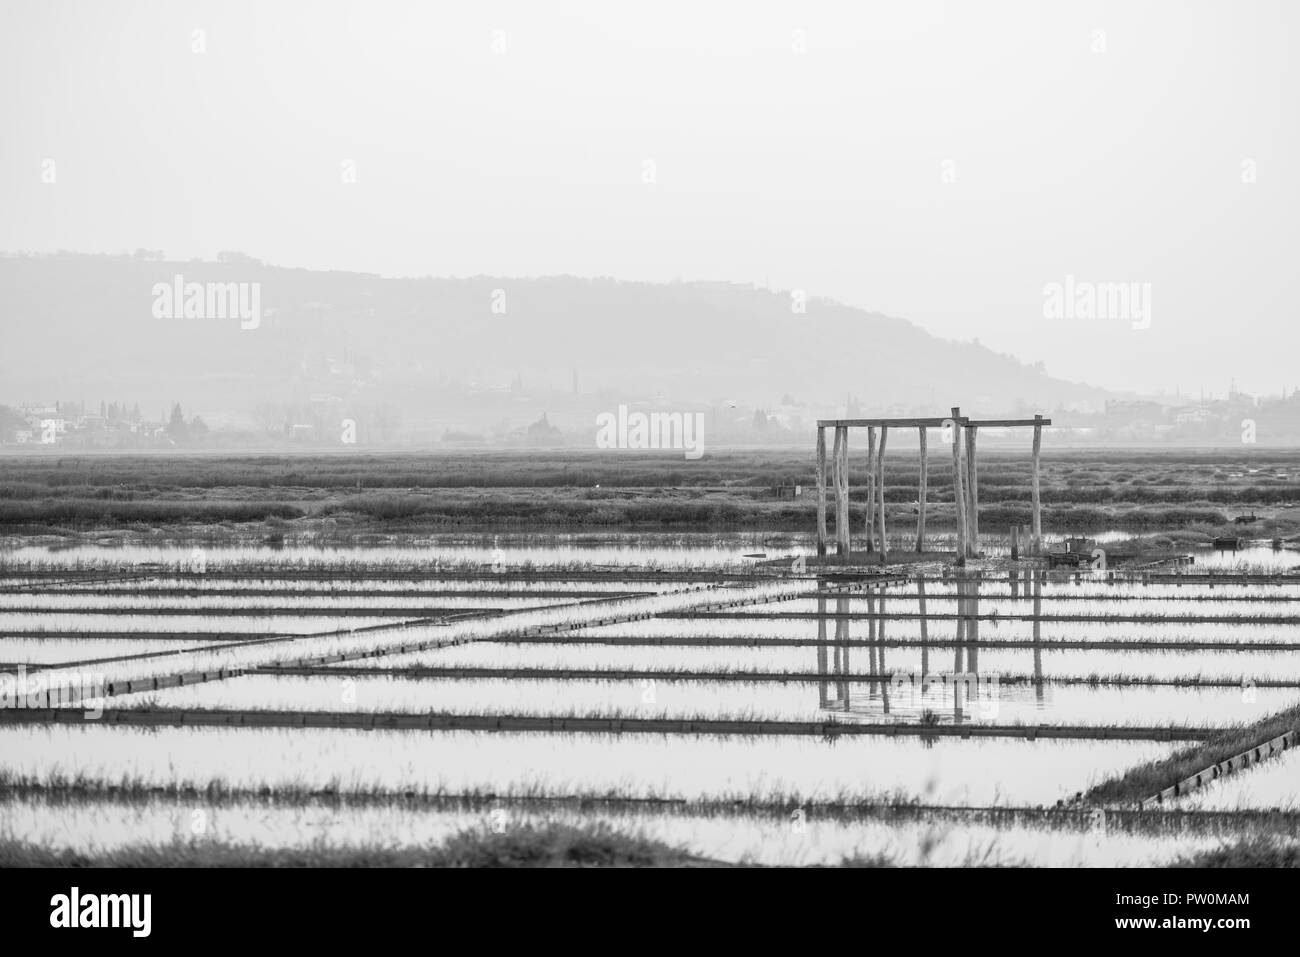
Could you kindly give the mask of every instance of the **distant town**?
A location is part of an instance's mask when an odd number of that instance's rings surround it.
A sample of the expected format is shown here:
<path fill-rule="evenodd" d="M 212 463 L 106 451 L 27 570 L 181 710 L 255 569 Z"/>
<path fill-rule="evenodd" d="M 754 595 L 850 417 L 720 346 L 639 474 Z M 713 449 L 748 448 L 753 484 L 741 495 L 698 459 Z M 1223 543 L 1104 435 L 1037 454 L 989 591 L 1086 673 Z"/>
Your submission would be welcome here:
<path fill-rule="evenodd" d="M 91 450 L 320 448 L 353 446 L 373 448 L 426 447 L 433 443 L 450 447 L 517 447 L 596 446 L 597 419 L 625 402 L 632 410 L 682 412 L 704 415 L 706 444 L 770 446 L 805 445 L 818 417 L 882 415 L 935 415 L 934 409 L 897 405 L 878 408 L 850 395 L 838 408 L 810 408 L 787 394 L 770 408 L 743 407 L 727 402 L 674 406 L 664 402 L 641 402 L 612 394 L 542 393 L 531 396 L 516 384 L 505 389 L 465 390 L 478 396 L 484 415 L 473 424 L 390 403 L 359 408 L 337 395 L 317 393 L 298 403 L 259 403 L 251 414 L 214 416 L 212 426 L 199 414 L 187 415 L 179 403 L 145 414 L 138 403 L 67 401 L 0 406 L 0 447 L 37 451 L 50 447 Z M 963 409 L 967 415 L 1032 414 L 1038 410 L 1054 419 L 1055 442 L 1073 445 L 1275 445 L 1300 441 L 1300 389 L 1279 396 L 1257 397 L 1232 389 L 1225 397 L 1108 399 L 1102 409 Z"/>

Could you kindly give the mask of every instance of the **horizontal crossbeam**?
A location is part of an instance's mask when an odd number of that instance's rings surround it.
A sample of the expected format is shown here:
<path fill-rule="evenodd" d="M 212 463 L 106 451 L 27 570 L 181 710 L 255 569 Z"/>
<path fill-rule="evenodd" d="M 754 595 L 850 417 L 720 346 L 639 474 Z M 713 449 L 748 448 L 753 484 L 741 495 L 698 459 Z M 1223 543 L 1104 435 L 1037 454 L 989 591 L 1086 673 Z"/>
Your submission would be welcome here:
<path fill-rule="evenodd" d="M 853 427 L 939 428 L 948 423 L 964 426 L 997 428 L 1002 427 L 1023 427 L 1046 426 L 1053 424 L 1050 418 L 1030 419 L 1000 419 L 980 420 L 963 417 L 956 418 L 951 417 L 933 418 L 887 418 L 833 419 L 817 420 L 818 428 Z"/>

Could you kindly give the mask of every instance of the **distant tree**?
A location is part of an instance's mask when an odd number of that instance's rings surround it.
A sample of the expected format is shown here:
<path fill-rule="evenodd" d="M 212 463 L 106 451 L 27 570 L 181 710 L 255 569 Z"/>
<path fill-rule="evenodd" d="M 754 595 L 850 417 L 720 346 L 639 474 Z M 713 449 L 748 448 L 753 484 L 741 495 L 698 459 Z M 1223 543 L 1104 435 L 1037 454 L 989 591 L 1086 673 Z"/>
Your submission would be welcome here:
<path fill-rule="evenodd" d="M 539 420 L 531 424 L 526 431 L 527 442 L 534 444 L 555 442 L 562 439 L 562 432 L 557 428 L 549 423 L 546 413 L 544 412 Z"/>
<path fill-rule="evenodd" d="M 172 408 L 169 422 L 166 428 L 168 436 L 177 444 L 183 444 L 189 440 L 189 432 L 180 406 L 177 402 Z"/>
<path fill-rule="evenodd" d="M 768 426 L 768 417 L 762 409 L 756 409 L 754 414 L 753 425 L 754 429 L 761 431 L 765 431 Z"/>
<path fill-rule="evenodd" d="M 218 251 L 217 257 L 217 261 L 221 263 L 249 265 L 261 265 L 262 261 L 240 251 L 230 250 Z"/>

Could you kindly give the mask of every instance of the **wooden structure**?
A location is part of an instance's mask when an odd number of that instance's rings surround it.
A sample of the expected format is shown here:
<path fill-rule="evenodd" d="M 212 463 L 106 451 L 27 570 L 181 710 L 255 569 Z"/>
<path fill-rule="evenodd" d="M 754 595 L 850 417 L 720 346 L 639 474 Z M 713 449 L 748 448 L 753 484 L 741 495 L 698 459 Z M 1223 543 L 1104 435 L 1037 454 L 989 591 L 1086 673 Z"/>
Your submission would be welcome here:
<path fill-rule="evenodd" d="M 920 464 L 917 509 L 916 552 L 924 552 L 928 477 L 928 429 L 939 428 L 951 442 L 957 533 L 957 561 L 979 555 L 977 435 L 980 428 L 1033 428 L 1031 487 L 1032 532 L 1025 544 L 1028 551 L 1036 555 L 1041 549 L 1040 459 L 1042 428 L 1052 424 L 1049 418 L 977 420 L 961 416 L 960 407 L 953 407 L 949 418 L 868 418 L 819 420 L 817 426 L 817 555 L 827 554 L 827 496 L 826 429 L 834 429 L 830 479 L 834 495 L 836 545 L 838 557 L 847 561 L 851 553 L 848 468 L 850 428 L 867 429 L 867 503 L 865 529 L 868 553 L 878 550 L 882 562 L 887 561 L 888 551 L 885 510 L 885 452 L 890 429 L 915 428 L 919 430 Z"/>

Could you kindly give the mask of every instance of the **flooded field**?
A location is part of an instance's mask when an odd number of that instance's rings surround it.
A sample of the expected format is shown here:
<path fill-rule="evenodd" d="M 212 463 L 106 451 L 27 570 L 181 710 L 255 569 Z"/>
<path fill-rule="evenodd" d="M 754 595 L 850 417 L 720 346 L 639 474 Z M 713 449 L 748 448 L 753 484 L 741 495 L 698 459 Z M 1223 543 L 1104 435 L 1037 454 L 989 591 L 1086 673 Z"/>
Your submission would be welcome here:
<path fill-rule="evenodd" d="M 1300 580 L 1264 571 L 1250 553 L 1183 576 L 941 568 L 820 578 L 796 565 L 759 563 L 751 537 L 705 540 L 499 542 L 368 548 L 22 547 L 0 555 L 0 833 L 34 835 L 54 847 L 164 840 L 194 812 L 212 821 L 207 840 L 359 843 L 438 839 L 488 817 L 616 822 L 719 859 L 763 863 L 826 863 L 875 853 L 908 863 L 1152 864 L 1250 831 L 1253 819 L 1190 819 L 1177 827 L 1134 810 L 1172 770 L 1300 711 Z M 1293 754 L 1182 797 L 1182 811 L 1297 810 Z M 1095 804 L 1082 796 L 1120 787 L 1125 798 Z M 1096 813 L 1119 815 L 1124 825 L 1099 832 Z M 323 794 L 362 805 L 326 809 L 316 803 Z M 889 808 L 907 808 L 907 818 L 862 819 Z M 996 814 L 1009 817 L 954 821 L 944 815 Z"/>

